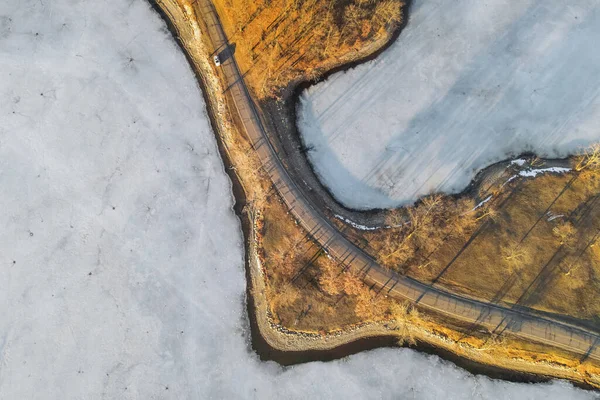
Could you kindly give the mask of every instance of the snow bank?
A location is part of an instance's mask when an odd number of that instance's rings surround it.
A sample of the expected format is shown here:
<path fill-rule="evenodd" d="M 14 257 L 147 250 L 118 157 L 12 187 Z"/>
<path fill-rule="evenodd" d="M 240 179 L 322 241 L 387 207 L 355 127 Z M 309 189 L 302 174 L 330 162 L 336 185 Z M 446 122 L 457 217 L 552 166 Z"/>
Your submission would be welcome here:
<path fill-rule="evenodd" d="M 570 168 L 560 167 L 548 167 L 550 168 L 534 169 L 527 170 L 521 171 L 520 170 L 519 175 L 523 177 L 535 177 L 541 174 L 550 173 L 560 174 L 568 172 L 572 171 L 571 170 Z"/>
<path fill-rule="evenodd" d="M 355 222 L 340 215 L 335 214 L 335 218 L 336 218 L 350 225 L 359 230 L 370 231 L 379 229 L 376 227 L 371 227 L 360 224 Z"/>
<path fill-rule="evenodd" d="M 489 164 L 526 151 L 534 151 L 543 156 L 562 157 L 589 143 L 600 140 L 600 54 L 597 50 L 597 39 L 600 35 L 600 3 L 596 0 L 524 0 L 520 1 L 498 0 L 489 1 L 463 0 L 414 0 L 408 25 L 394 44 L 376 60 L 344 73 L 335 74 L 325 82 L 312 87 L 302 95 L 299 116 L 300 131 L 308 147 L 313 148 L 308 157 L 323 182 L 343 204 L 357 209 L 386 208 L 413 202 L 419 197 L 433 191 L 458 192 L 465 188 L 478 171 Z"/>
<path fill-rule="evenodd" d="M 245 286 L 242 239 L 238 222 L 233 214 L 230 184 L 225 175 L 192 72 L 160 20 L 142 0 L 79 1 L 65 0 L 23 0 L 0 2 L 0 285 L 0 399 L 57 399 L 362 398 L 468 399 L 473 398 L 586 399 L 592 396 L 561 381 L 543 385 L 521 385 L 474 377 L 444 361 L 409 350 L 377 350 L 329 363 L 314 363 L 288 368 L 259 361 L 249 346 L 244 300 Z"/>
<path fill-rule="evenodd" d="M 491 195 L 485 198 L 485 199 L 481 201 L 471 210 L 469 211 L 474 211 L 485 205 L 485 204 L 491 200 L 493 196 Z"/>

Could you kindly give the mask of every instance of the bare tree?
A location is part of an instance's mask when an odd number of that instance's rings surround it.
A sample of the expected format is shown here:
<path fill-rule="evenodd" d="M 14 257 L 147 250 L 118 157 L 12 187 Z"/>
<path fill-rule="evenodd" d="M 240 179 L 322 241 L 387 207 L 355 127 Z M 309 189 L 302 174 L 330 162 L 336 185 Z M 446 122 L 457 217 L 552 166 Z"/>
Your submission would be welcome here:
<path fill-rule="evenodd" d="M 520 269 L 524 265 L 531 261 L 531 256 L 527 247 L 523 246 L 517 242 L 513 242 L 503 248 L 502 251 L 503 259 L 507 264 L 509 272 L 513 272 Z"/>
<path fill-rule="evenodd" d="M 401 239 L 396 235 L 386 235 L 383 242 L 383 247 L 380 251 L 377 258 L 380 264 L 387 266 L 394 265 L 400 265 L 405 263 L 413 257 L 415 253 L 414 247 L 410 242 L 410 238 Z"/>
<path fill-rule="evenodd" d="M 564 245 L 569 247 L 573 245 L 575 241 L 577 230 L 570 221 L 565 221 L 555 226 L 552 230 L 553 235 L 558 239 L 561 245 Z"/>
<path fill-rule="evenodd" d="M 374 19 L 382 25 L 386 25 L 393 29 L 399 25 L 402 22 L 401 7 L 403 4 L 402 2 L 386 1 L 379 1 L 376 6 L 374 15 Z"/>
<path fill-rule="evenodd" d="M 484 208 L 480 215 L 476 218 L 476 221 L 479 221 L 488 218 L 495 222 L 497 219 L 499 215 L 498 210 L 491 205 L 488 205 L 488 206 Z"/>
<path fill-rule="evenodd" d="M 600 166 L 600 143 L 595 143 L 584 149 L 576 159 L 577 162 L 575 166 L 575 171 L 581 171 L 585 169 L 598 169 Z"/>
<path fill-rule="evenodd" d="M 581 259 L 577 259 L 573 261 L 567 261 L 560 264 L 559 267 L 561 271 L 564 275 L 565 277 L 569 277 L 570 276 L 576 272 L 582 267 L 582 263 Z"/>
<path fill-rule="evenodd" d="M 546 163 L 538 156 L 536 156 L 531 160 L 530 165 L 532 167 L 540 167 L 544 165 Z"/>
<path fill-rule="evenodd" d="M 416 345 L 416 341 L 414 333 L 414 324 L 419 318 L 418 310 L 408 302 L 393 302 L 389 308 L 389 313 L 394 321 L 390 326 L 391 329 L 395 331 L 399 337 L 398 342 L 399 345 L 407 345 L 412 346 Z"/>

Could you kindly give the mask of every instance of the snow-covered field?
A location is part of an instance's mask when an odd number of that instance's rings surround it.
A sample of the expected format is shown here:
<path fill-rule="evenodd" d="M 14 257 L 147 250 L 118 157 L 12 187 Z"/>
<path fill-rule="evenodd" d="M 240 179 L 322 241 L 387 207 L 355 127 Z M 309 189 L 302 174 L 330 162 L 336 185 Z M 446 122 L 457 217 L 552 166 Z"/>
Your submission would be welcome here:
<path fill-rule="evenodd" d="M 580 147 L 600 139 L 600 52 L 597 47 L 600 36 L 600 2 L 596 0 L 489 0 L 413 0 L 408 25 L 394 44 L 379 58 L 345 73 L 339 73 L 306 91 L 301 98 L 300 130 L 307 145 L 314 148 L 309 157 L 321 179 L 341 202 L 353 208 L 391 207 L 409 203 L 433 191 L 458 192 L 465 188 L 478 170 L 494 162 L 525 151 L 534 151 L 545 156 L 560 157 L 576 151 Z"/>
<path fill-rule="evenodd" d="M 143 0 L 21 0 L 0 2 L 0 399 L 91 399 L 328 398 L 469 399 L 473 398 L 588 399 L 593 396 L 562 382 L 538 385 L 513 384 L 473 376 L 436 357 L 422 355 L 410 350 L 377 350 L 329 363 L 314 363 L 288 368 L 260 361 L 250 349 L 244 301 L 245 281 L 240 226 L 232 211 L 232 195 L 192 72 L 158 17 Z"/>

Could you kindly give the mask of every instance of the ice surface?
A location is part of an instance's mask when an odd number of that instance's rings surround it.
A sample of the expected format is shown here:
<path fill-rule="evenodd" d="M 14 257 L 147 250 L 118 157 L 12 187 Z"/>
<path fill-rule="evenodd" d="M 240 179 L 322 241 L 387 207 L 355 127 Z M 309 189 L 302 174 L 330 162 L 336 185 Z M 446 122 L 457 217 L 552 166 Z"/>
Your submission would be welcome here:
<path fill-rule="evenodd" d="M 310 149 L 309 158 L 323 182 L 342 203 L 357 209 L 384 208 L 407 204 L 432 191 L 458 192 L 465 188 L 478 170 L 496 161 L 528 151 L 551 157 L 562 157 L 591 142 L 600 140 L 600 53 L 597 46 L 600 33 L 600 3 L 596 0 L 490 0 L 413 0 L 408 25 L 394 44 L 381 56 L 346 73 L 335 74 L 326 81 L 310 88 L 302 94 L 299 123 L 302 136 Z"/>
<path fill-rule="evenodd" d="M 464 399 L 480 398 L 529 399 L 589 399 L 593 396 L 564 382 L 538 385 L 513 384 L 473 376 L 437 358 L 409 350 L 381 349 L 329 363 L 314 363 L 288 368 L 260 361 L 250 349 L 244 301 L 245 285 L 242 238 L 239 223 L 232 211 L 232 195 L 192 72 L 157 15 L 142 0 L 33 0 L 3 1 L 0 9 L 0 399 L 221 399 L 254 398 L 316 399 L 327 398 Z"/>

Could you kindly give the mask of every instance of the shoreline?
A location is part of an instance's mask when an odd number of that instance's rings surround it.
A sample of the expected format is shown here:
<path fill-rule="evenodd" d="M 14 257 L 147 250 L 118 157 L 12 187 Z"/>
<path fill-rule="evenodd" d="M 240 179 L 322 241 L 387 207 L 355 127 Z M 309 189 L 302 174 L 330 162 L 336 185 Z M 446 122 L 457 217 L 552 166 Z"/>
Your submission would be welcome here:
<path fill-rule="evenodd" d="M 386 334 L 381 324 L 372 324 L 324 338 L 298 333 L 281 332 L 268 322 L 268 305 L 263 289 L 261 294 L 261 282 L 264 289 L 264 279 L 258 265 L 252 261 L 256 255 L 254 238 L 255 229 L 250 217 L 244 210 L 246 203 L 246 194 L 242 184 L 234 169 L 222 136 L 228 122 L 215 117 L 227 101 L 217 99 L 214 94 L 221 91 L 208 91 L 209 86 L 218 84 L 218 80 L 214 76 L 212 81 L 205 77 L 179 37 L 179 33 L 166 13 L 158 3 L 164 4 L 165 0 L 149 0 L 150 4 L 166 23 L 176 43 L 180 46 L 196 76 L 205 101 L 225 171 L 232 183 L 233 208 L 241 223 L 245 249 L 245 270 L 247 282 L 246 297 L 252 349 L 257 352 L 261 360 L 273 360 L 282 365 L 291 365 L 311 361 L 326 361 L 340 358 L 366 350 L 382 347 L 389 347 L 397 340 L 397 336 Z M 544 373 L 529 373 L 472 361 L 443 346 L 437 346 L 419 339 L 417 350 L 436 355 L 461 367 L 472 373 L 518 382 L 544 382 L 554 377 L 568 379 L 582 388 L 591 389 L 593 385 L 584 383 L 582 379 L 553 368 Z M 536 364 L 524 361 L 530 369 Z"/>
<path fill-rule="evenodd" d="M 323 184 L 317 174 L 305 153 L 306 147 L 298 129 L 297 119 L 297 109 L 302 92 L 312 86 L 323 82 L 336 73 L 347 71 L 367 62 L 372 61 L 392 46 L 409 22 L 412 0 L 405 0 L 401 11 L 403 18 L 401 23 L 387 36 L 371 43 L 344 58 L 338 60 L 338 64 L 320 74 L 318 79 L 310 80 L 303 79 L 289 82 L 287 86 L 279 90 L 280 99 L 270 98 L 256 101 L 259 114 L 262 121 L 268 127 L 267 132 L 274 146 L 284 152 L 287 156 L 287 162 L 292 162 L 292 167 L 288 169 L 293 178 L 304 190 L 305 195 L 309 196 L 314 203 L 320 205 L 322 209 L 327 210 L 364 225 L 382 226 L 385 210 L 375 208 L 367 210 L 358 210 L 347 207 L 339 202 L 328 187 Z"/>
<path fill-rule="evenodd" d="M 325 362 L 344 358 L 360 352 L 381 348 L 409 348 L 418 352 L 436 356 L 474 375 L 481 375 L 493 379 L 499 379 L 517 383 L 547 383 L 554 379 L 564 379 L 569 381 L 575 386 L 585 390 L 599 391 L 600 381 L 596 384 L 586 381 L 571 368 L 543 362 L 537 363 L 522 359 L 502 360 L 511 365 L 512 369 L 490 363 L 498 360 L 487 353 L 488 364 L 467 356 L 464 351 L 462 355 L 455 351 L 463 346 L 455 342 L 421 328 L 414 330 L 416 346 L 399 346 L 398 341 L 402 336 L 388 328 L 384 322 L 367 323 L 360 326 L 322 335 L 315 333 L 288 330 L 272 322 L 265 292 L 265 282 L 256 248 L 257 244 L 253 235 L 249 240 L 251 252 L 248 258 L 250 280 L 248 284 L 249 291 L 248 304 L 252 303 L 255 307 L 249 307 L 249 317 L 252 330 L 252 346 L 262 361 L 273 361 L 283 366 L 290 366 L 303 363 L 317 361 Z"/>
<path fill-rule="evenodd" d="M 331 189 L 323 183 L 306 153 L 307 148 L 298 126 L 298 109 L 302 92 L 325 81 L 336 73 L 349 71 L 364 63 L 372 61 L 392 46 L 409 22 L 412 0 L 406 0 L 402 10 L 404 18 L 401 24 L 396 28 L 382 45 L 375 42 L 355 53 L 360 53 L 357 58 L 350 57 L 339 65 L 324 72 L 316 80 L 298 80 L 290 82 L 287 86 L 281 89 L 279 99 L 271 98 L 256 101 L 262 122 L 268 127 L 267 133 L 276 148 L 286 154 L 289 164 L 288 171 L 303 190 L 304 194 L 316 204 L 330 217 L 337 215 L 361 225 L 377 228 L 385 227 L 384 218 L 387 209 L 378 208 L 356 209 L 348 206 L 339 201 Z M 491 175 L 497 167 L 508 164 L 513 160 L 521 158 L 538 158 L 548 167 L 567 165 L 574 154 L 559 158 L 543 158 L 528 149 L 516 154 L 506 154 L 506 157 L 493 162 L 478 170 L 466 186 L 456 193 L 434 192 L 456 198 L 474 194 L 481 183 Z M 411 204 L 407 204 L 394 209 L 402 209 Z M 421 197 L 414 201 L 414 205 L 420 202 Z"/>

